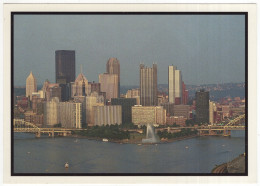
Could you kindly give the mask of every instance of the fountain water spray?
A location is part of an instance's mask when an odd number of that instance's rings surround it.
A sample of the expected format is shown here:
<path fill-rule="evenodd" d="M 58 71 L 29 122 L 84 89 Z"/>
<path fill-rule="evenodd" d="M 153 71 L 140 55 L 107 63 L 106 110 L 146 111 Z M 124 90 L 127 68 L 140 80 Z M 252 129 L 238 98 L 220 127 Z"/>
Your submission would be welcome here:
<path fill-rule="evenodd" d="M 146 134 L 146 138 L 144 139 L 142 139 L 142 143 L 158 143 L 160 141 L 158 137 L 159 136 L 156 136 L 153 125 L 152 124 L 148 124 L 147 127 Z"/>

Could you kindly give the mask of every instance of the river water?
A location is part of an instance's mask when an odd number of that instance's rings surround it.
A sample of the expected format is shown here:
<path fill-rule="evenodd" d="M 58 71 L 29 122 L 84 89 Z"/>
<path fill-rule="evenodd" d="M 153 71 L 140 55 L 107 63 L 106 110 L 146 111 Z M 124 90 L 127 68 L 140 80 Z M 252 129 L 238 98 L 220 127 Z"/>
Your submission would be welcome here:
<path fill-rule="evenodd" d="M 206 137 L 198 137 L 170 143 L 165 143 L 154 145 L 120 144 L 116 143 L 91 140 L 80 138 L 76 139 L 71 137 L 47 137 L 35 138 L 34 134 L 24 133 L 15 133 L 14 138 L 14 173 L 209 173 L 216 165 L 230 161 L 239 155 L 245 152 L 245 138 L 244 131 L 232 131 L 231 137 L 210 136 Z M 70 167 L 66 170 L 64 167 L 65 162 L 69 162 Z"/>

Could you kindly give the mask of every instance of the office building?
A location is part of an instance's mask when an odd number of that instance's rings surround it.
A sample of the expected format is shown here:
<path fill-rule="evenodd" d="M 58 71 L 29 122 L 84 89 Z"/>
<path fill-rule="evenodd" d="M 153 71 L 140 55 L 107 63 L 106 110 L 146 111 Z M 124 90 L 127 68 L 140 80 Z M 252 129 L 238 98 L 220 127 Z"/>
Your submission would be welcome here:
<path fill-rule="evenodd" d="M 141 105 L 146 106 L 156 106 L 157 104 L 157 65 L 155 64 L 154 63 L 152 68 L 148 68 L 142 64 L 140 66 L 140 101 Z"/>
<path fill-rule="evenodd" d="M 60 102 L 59 104 L 59 108 L 60 122 L 62 127 L 67 128 L 82 128 L 82 107 L 81 103 L 71 102 Z"/>
<path fill-rule="evenodd" d="M 44 103 L 44 123 L 45 127 L 50 126 L 50 127 L 56 124 L 58 124 L 60 123 L 59 108 L 59 99 L 56 97 L 52 98 L 51 100 Z"/>
<path fill-rule="evenodd" d="M 179 69 L 178 71 L 176 66 L 169 66 L 168 69 L 168 99 L 170 103 L 175 103 L 176 105 L 183 104 L 187 104 L 188 102 L 188 91 L 186 90 L 186 86 L 182 80 L 182 74 L 180 70 Z"/>
<path fill-rule="evenodd" d="M 136 105 L 136 99 L 134 98 L 112 98 L 111 100 L 111 104 L 114 105 L 121 105 L 122 107 L 122 123 L 131 123 L 132 121 L 132 109 L 131 107 L 135 105 Z"/>
<path fill-rule="evenodd" d="M 32 100 L 32 94 L 33 92 L 37 92 L 37 84 L 36 79 L 33 74 L 32 72 L 32 70 L 26 80 L 26 97 L 27 97 L 31 98 L 29 99 Z"/>
<path fill-rule="evenodd" d="M 178 68 L 175 66 L 169 66 L 168 69 L 168 95 L 169 103 L 175 103 L 175 70 Z"/>
<path fill-rule="evenodd" d="M 51 83 L 47 80 L 46 80 L 43 85 L 42 90 L 43 94 L 43 98 L 47 101 L 49 101 L 53 98 L 56 97 L 60 100 L 58 101 L 61 101 L 61 88 L 58 83 Z"/>
<path fill-rule="evenodd" d="M 87 78 L 82 74 L 84 73 L 80 73 L 76 79 L 74 83 L 73 81 L 71 84 L 71 96 L 72 98 L 76 96 L 85 96 L 90 94 L 91 90 L 91 86 L 88 82 Z"/>
<path fill-rule="evenodd" d="M 140 105 L 140 89 L 138 88 L 136 89 L 132 89 L 128 90 L 126 94 L 126 98 L 135 98 L 136 100 L 136 105 Z"/>
<path fill-rule="evenodd" d="M 61 100 L 64 101 L 68 101 L 70 97 L 70 94 L 69 83 L 75 81 L 75 51 L 67 50 L 57 50 L 59 51 L 55 51 L 56 63 L 55 69 L 56 71 L 56 83 L 59 83 L 61 88 Z"/>
<path fill-rule="evenodd" d="M 162 103 L 161 106 L 163 106 L 163 107 L 166 111 L 166 115 L 169 116 L 173 116 L 174 114 L 174 103 Z"/>
<path fill-rule="evenodd" d="M 209 104 L 209 123 L 211 124 L 215 123 L 215 117 L 214 116 L 217 109 L 216 104 L 215 103 L 210 101 Z"/>
<path fill-rule="evenodd" d="M 108 71 L 105 71 L 109 74 L 117 74 L 118 76 L 118 98 L 120 95 L 120 63 L 118 59 L 116 58 L 110 58 L 107 62 L 106 66 L 106 70 Z"/>
<path fill-rule="evenodd" d="M 56 83 L 65 84 L 76 81 L 75 80 L 75 51 L 69 50 L 57 50 L 59 51 L 55 51 L 56 63 Z"/>
<path fill-rule="evenodd" d="M 109 125 L 116 124 L 121 125 L 122 123 L 122 109 L 121 105 L 109 105 L 105 106 L 93 106 L 94 118 L 94 125 L 102 126 L 103 125 Z"/>
<path fill-rule="evenodd" d="M 105 101 L 103 96 L 98 94 L 97 92 L 93 92 L 88 96 L 86 96 L 86 121 L 88 125 L 89 126 L 93 126 L 95 123 L 95 119 L 94 115 L 93 106 L 104 106 L 104 103 Z"/>
<path fill-rule="evenodd" d="M 196 122 L 199 123 L 209 123 L 209 92 L 202 89 L 202 90 L 196 92 L 195 96 L 196 104 Z"/>
<path fill-rule="evenodd" d="M 186 118 L 189 118 L 190 112 L 190 106 L 188 105 L 174 105 L 174 116 L 182 116 Z"/>
<path fill-rule="evenodd" d="M 175 124 L 181 126 L 185 126 L 186 124 L 186 120 L 188 119 L 182 116 L 169 116 L 171 117 L 167 117 L 166 122 L 167 125 L 173 125 Z"/>
<path fill-rule="evenodd" d="M 105 73 L 103 74 L 99 74 L 99 81 L 101 89 L 101 92 L 106 92 L 106 99 L 109 101 L 111 101 L 111 98 L 118 98 L 118 75 L 116 74 L 111 74 Z"/>
<path fill-rule="evenodd" d="M 156 124 L 165 124 L 166 122 L 166 110 L 161 106 L 148 106 L 136 105 L 132 107 L 132 121 L 135 125 L 139 125 Z"/>

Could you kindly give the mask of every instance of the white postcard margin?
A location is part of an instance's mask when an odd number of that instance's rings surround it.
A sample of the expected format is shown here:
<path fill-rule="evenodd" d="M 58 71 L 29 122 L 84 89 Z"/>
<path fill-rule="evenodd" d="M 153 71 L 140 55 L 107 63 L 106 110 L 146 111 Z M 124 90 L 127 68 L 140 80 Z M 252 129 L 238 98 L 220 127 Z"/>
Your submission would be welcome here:
<path fill-rule="evenodd" d="M 233 183 L 257 183 L 257 128 L 257 108 L 256 104 L 257 96 L 256 92 L 257 68 L 256 58 L 257 54 L 256 47 L 256 4 L 4 4 L 4 89 L 4 123 L 3 130 L 4 138 L 4 183 L 17 183 L 21 184 L 34 183 L 46 184 L 47 183 L 57 183 L 61 184 L 68 183 L 74 184 L 87 183 L 91 184 L 95 183 L 104 184 L 118 184 L 122 183 L 135 184 L 140 184 L 144 183 L 149 184 L 176 184 L 197 183 L 201 184 L 218 183 L 222 184 Z M 39 12 L 37 11 L 46 12 L 120 12 L 125 11 L 134 12 L 192 12 L 248 12 L 248 176 L 152 176 L 135 176 L 134 178 L 131 176 L 104 176 L 100 177 L 94 176 L 11 176 L 11 116 L 10 112 L 11 108 L 11 62 L 11 12 L 30 12 L 28 11 Z"/>

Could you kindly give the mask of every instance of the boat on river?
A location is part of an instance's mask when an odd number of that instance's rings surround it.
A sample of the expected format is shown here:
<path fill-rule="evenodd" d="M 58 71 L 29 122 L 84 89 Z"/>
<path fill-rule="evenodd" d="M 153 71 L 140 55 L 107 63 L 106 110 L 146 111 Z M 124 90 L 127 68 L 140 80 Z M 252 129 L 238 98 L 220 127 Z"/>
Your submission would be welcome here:
<path fill-rule="evenodd" d="M 102 141 L 104 142 L 108 142 L 108 139 L 107 138 L 103 138 Z"/>
<path fill-rule="evenodd" d="M 65 168 L 69 168 L 69 163 L 67 161 L 65 164 Z"/>

